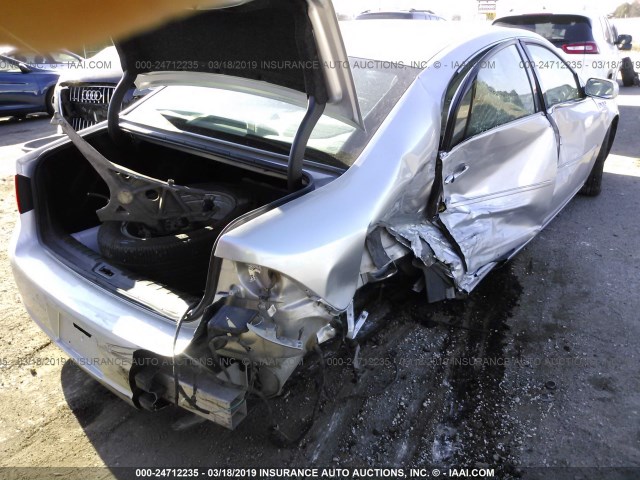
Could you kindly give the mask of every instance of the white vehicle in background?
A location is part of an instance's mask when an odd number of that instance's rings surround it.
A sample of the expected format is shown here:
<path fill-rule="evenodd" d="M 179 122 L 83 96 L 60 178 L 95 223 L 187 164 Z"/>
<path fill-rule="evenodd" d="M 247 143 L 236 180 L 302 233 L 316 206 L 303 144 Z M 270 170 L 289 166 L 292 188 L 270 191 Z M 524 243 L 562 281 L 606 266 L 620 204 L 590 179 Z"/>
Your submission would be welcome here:
<path fill-rule="evenodd" d="M 590 78 L 616 79 L 622 64 L 622 59 L 619 50 L 631 50 L 632 35 L 619 35 L 615 26 L 603 15 L 597 15 L 584 12 L 559 13 L 545 10 L 541 13 L 534 13 L 512 14 L 496 19 L 493 25 L 526 29 L 539 34 L 552 43 L 557 49 L 562 51 L 567 62 L 585 81 Z M 632 86 L 633 82 L 623 76 L 623 82 L 625 86 Z"/>

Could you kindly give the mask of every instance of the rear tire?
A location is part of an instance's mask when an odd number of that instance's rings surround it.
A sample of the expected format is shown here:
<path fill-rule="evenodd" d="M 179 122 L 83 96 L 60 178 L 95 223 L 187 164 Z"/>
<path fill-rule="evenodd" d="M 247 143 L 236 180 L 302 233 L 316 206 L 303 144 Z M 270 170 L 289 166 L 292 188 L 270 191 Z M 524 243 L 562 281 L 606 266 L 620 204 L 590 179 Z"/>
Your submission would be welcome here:
<path fill-rule="evenodd" d="M 205 287 L 211 254 L 215 241 L 224 228 L 233 220 L 252 209 L 254 205 L 250 194 L 240 187 L 213 182 L 194 184 L 190 186 L 207 191 L 225 193 L 235 198 L 235 206 L 226 216 L 212 225 L 202 226 L 186 232 L 159 236 L 150 236 L 148 230 L 137 228 L 137 224 L 116 221 L 104 222 L 100 227 L 98 233 L 98 243 L 101 254 L 114 265 L 138 274 L 146 278 L 187 293 L 200 293 Z"/>
<path fill-rule="evenodd" d="M 613 125 L 612 127 L 611 125 L 601 145 L 599 153 L 591 172 L 585 183 L 579 192 L 582 195 L 595 197 L 601 193 L 601 187 L 605 160 L 608 156 L 612 143 L 611 138 Z"/>
<path fill-rule="evenodd" d="M 633 63 L 630 57 L 625 57 L 622 61 L 622 65 L 620 69 L 621 73 L 622 81 L 623 85 L 626 87 L 634 86 L 636 74 L 633 65 Z"/>
<path fill-rule="evenodd" d="M 53 116 L 55 111 L 53 101 L 54 88 L 53 87 L 48 90 L 48 91 L 45 98 L 45 103 L 46 111 L 49 116 Z"/>

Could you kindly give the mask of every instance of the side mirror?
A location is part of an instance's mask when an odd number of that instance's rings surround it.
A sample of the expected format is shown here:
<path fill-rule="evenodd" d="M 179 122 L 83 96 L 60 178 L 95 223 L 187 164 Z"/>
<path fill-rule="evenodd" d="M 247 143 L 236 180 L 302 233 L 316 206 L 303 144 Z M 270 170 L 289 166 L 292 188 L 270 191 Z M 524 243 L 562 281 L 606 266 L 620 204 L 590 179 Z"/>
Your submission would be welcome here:
<path fill-rule="evenodd" d="M 22 73 L 28 73 L 32 71 L 32 69 L 24 63 L 23 62 L 19 62 L 21 63 L 18 63 L 18 67 Z"/>
<path fill-rule="evenodd" d="M 586 96 L 608 99 L 613 99 L 617 97 L 619 92 L 619 87 L 617 82 L 609 80 L 596 78 L 591 78 L 586 82 L 585 89 Z"/>
<path fill-rule="evenodd" d="M 630 35 L 622 34 L 617 36 L 616 42 L 615 42 L 618 47 L 619 50 L 631 50 L 632 46 L 632 36 Z"/>

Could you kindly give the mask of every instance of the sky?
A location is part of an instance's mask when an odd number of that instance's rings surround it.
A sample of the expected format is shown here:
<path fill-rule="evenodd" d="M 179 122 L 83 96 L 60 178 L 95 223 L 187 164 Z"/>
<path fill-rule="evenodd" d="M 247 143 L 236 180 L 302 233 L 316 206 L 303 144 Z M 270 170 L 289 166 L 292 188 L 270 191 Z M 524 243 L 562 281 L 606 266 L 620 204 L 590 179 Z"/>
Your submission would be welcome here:
<path fill-rule="evenodd" d="M 472 19 L 477 13 L 478 0 L 343 0 L 333 0 L 336 10 L 341 13 L 354 14 L 369 9 L 407 9 L 411 8 L 432 10 L 448 19 L 455 15 L 461 15 L 463 19 Z M 560 4 L 563 10 L 570 9 L 578 11 L 587 10 L 599 13 L 608 13 L 613 11 L 617 6 L 630 0 L 557 0 L 553 1 L 535 0 L 497 0 L 496 4 L 498 16 L 508 14 L 512 7 L 519 10 L 524 9 L 531 11 L 542 11 L 542 6 L 546 6 L 548 10 Z"/>

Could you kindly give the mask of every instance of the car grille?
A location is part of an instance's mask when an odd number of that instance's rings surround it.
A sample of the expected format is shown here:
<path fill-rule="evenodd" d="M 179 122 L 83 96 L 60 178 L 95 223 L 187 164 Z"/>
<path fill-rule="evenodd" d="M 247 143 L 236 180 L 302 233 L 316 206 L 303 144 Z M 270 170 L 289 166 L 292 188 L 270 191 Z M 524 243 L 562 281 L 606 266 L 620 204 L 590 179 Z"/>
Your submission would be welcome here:
<path fill-rule="evenodd" d="M 69 119 L 71 125 L 73 129 L 77 131 L 82 129 L 87 128 L 97 123 L 97 122 L 92 119 L 85 119 L 77 117 L 74 117 Z"/>
<path fill-rule="evenodd" d="M 108 105 L 115 90 L 115 87 L 111 86 L 83 86 L 79 87 L 69 87 L 69 98 L 70 102 Z"/>
<path fill-rule="evenodd" d="M 68 86 L 68 94 L 62 97 L 62 102 L 67 102 L 63 109 L 66 118 L 75 130 L 83 129 L 102 121 L 106 120 L 108 107 L 115 90 L 115 86 Z"/>

